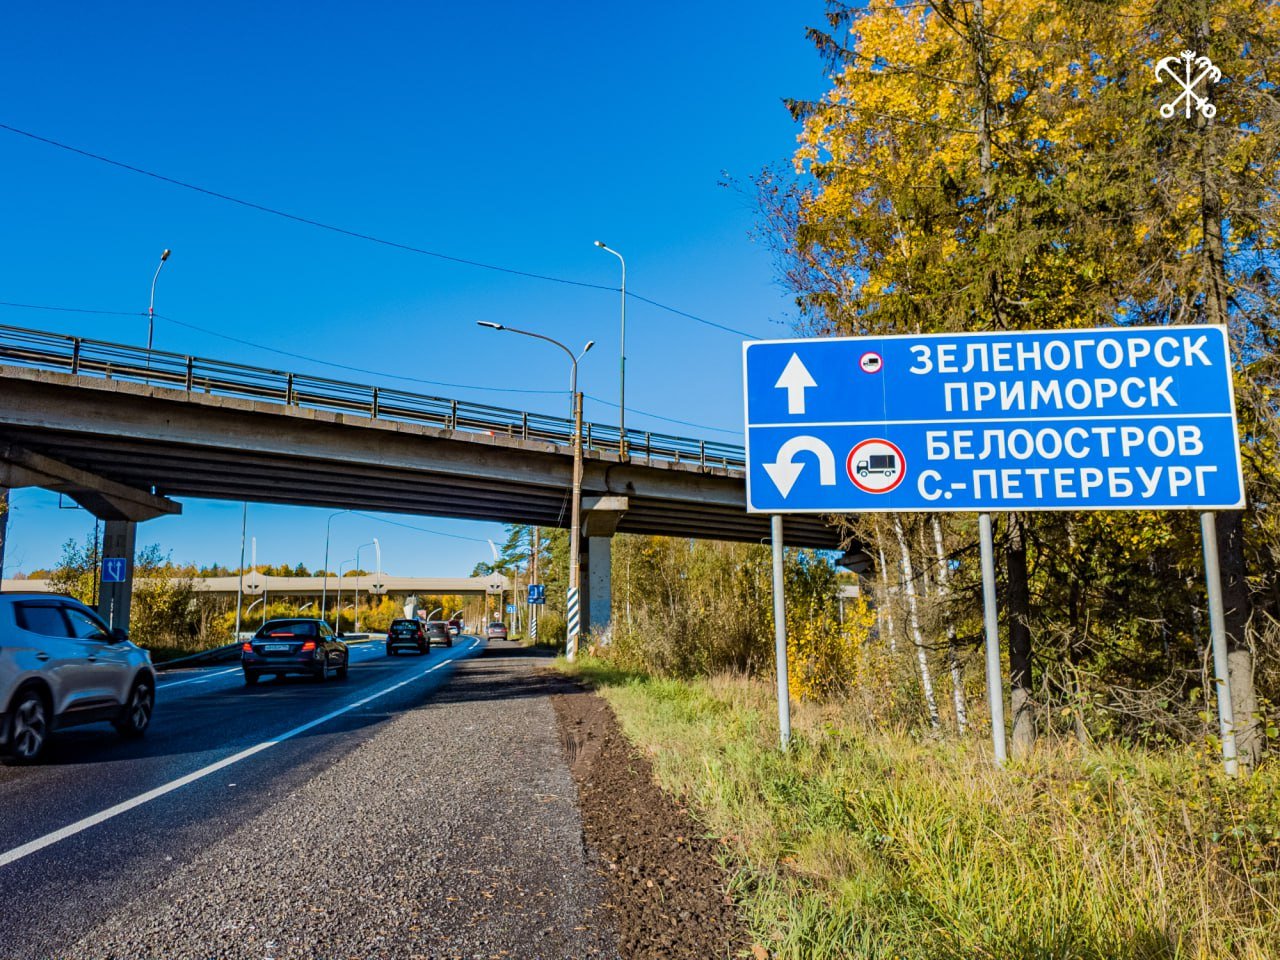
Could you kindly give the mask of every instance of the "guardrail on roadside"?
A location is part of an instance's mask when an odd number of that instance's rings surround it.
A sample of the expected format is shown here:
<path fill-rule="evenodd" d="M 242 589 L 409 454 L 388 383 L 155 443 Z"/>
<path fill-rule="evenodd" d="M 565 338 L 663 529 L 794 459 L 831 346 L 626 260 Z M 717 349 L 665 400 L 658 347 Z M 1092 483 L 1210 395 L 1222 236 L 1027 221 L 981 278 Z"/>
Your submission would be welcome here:
<path fill-rule="evenodd" d="M 31 368 L 171 387 L 188 392 L 277 402 L 285 405 L 365 416 L 374 419 L 426 424 L 457 431 L 545 441 L 571 447 L 574 425 L 571 419 L 329 379 L 0 324 L 0 362 Z M 729 468 L 745 467 L 744 449 L 735 445 L 630 429 L 624 434 L 627 451 L 634 458 Z M 583 449 L 618 452 L 624 439 L 617 426 L 588 422 L 583 425 Z"/>

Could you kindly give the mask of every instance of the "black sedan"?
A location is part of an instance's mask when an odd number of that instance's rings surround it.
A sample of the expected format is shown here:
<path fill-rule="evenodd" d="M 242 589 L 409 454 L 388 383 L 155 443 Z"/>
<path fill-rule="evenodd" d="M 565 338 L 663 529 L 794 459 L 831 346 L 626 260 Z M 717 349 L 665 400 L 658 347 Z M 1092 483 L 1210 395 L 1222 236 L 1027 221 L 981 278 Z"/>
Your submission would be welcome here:
<path fill-rule="evenodd" d="M 430 643 L 423 622 L 416 619 L 396 619 L 391 622 L 388 629 L 386 641 L 386 654 L 393 657 L 398 649 L 405 648 L 415 649 L 420 653 L 425 654 L 429 653 Z"/>
<path fill-rule="evenodd" d="M 347 678 L 349 663 L 349 651 L 346 643 L 337 638 L 327 623 L 316 619 L 280 619 L 267 621 L 251 639 L 242 644 L 242 664 L 246 685 L 255 685 L 261 676 L 305 675 L 322 682 L 332 673 L 340 679 Z"/>

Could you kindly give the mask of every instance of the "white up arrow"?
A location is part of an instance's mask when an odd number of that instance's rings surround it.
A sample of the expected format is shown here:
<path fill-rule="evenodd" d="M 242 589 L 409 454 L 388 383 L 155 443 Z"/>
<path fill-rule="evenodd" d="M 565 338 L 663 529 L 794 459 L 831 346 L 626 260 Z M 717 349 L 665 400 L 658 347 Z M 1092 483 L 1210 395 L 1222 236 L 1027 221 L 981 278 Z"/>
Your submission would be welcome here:
<path fill-rule="evenodd" d="M 823 441 L 811 436 L 800 435 L 793 437 L 784 443 L 778 452 L 776 462 L 762 465 L 785 499 L 788 495 L 805 464 L 792 462 L 793 455 L 801 451 L 809 451 L 817 456 L 819 471 L 819 482 L 821 486 L 834 486 L 836 482 L 835 459 L 832 451 Z"/>
<path fill-rule="evenodd" d="M 783 388 L 787 390 L 788 398 L 788 414 L 805 414 L 805 397 L 804 390 L 817 385 L 807 369 L 794 352 L 775 384 L 775 388 Z"/>

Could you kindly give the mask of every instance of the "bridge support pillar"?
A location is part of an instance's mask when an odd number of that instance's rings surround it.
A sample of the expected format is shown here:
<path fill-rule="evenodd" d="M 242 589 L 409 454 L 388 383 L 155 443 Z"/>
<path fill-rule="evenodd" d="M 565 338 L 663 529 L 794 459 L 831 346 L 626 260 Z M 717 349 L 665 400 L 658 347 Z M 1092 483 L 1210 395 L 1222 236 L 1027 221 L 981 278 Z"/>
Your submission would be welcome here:
<path fill-rule="evenodd" d="M 607 496 L 583 499 L 583 533 L 584 545 L 582 566 L 578 581 L 584 585 L 581 595 L 582 618 L 588 629 L 597 632 L 608 631 L 612 621 L 611 594 L 611 541 L 619 522 L 629 506 L 628 497 Z"/>
<path fill-rule="evenodd" d="M 109 627 L 129 628 L 134 568 L 134 559 L 137 523 L 129 520 L 109 520 L 105 521 L 100 568 L 100 582 L 98 612 L 107 622 Z"/>

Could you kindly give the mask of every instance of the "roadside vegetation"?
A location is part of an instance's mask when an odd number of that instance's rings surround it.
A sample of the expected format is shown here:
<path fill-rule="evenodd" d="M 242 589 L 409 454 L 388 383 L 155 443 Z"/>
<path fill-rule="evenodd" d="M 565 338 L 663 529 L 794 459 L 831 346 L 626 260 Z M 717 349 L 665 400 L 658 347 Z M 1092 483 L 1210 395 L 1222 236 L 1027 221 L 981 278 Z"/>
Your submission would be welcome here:
<path fill-rule="evenodd" d="M 992 764 L 982 738 L 935 737 L 904 725 L 878 722 L 867 698 L 797 706 L 793 746 L 784 754 L 777 749 L 776 706 L 768 685 L 736 674 L 684 681 L 621 669 L 606 659 L 584 658 L 566 669 L 596 685 L 613 707 L 627 735 L 650 760 L 663 787 L 690 802 L 739 870 L 736 893 L 756 938 L 775 958 L 829 958 L 1077 958 L 1091 960 L 1186 957 L 1259 959 L 1280 956 L 1280 780 L 1273 765 L 1237 782 L 1223 777 L 1208 743 L 1157 751 L 1117 746 L 1084 748 L 1069 740 L 1001 770 Z"/>

